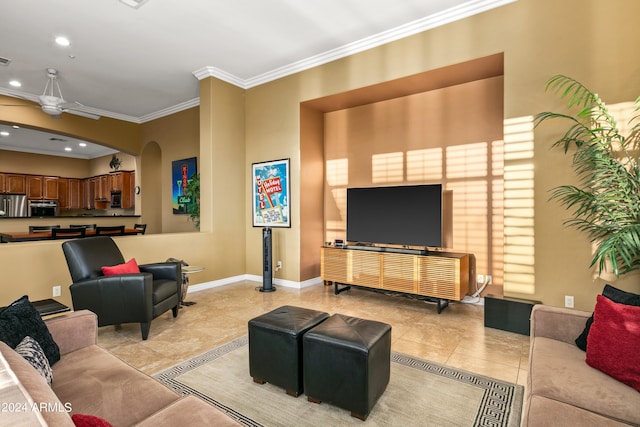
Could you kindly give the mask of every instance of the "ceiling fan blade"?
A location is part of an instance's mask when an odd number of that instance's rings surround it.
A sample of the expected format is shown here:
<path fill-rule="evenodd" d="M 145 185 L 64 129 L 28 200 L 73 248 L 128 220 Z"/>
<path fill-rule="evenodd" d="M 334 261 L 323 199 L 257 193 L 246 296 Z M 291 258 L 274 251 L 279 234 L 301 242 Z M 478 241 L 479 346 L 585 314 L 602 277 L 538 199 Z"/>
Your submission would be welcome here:
<path fill-rule="evenodd" d="M 16 104 L 0 104 L 0 106 L 5 107 L 23 107 L 36 108 L 40 108 L 40 106 L 38 105 L 34 105 Z"/>
<path fill-rule="evenodd" d="M 67 113 L 84 117 L 92 119 L 97 120 L 101 118 L 101 116 L 86 112 L 78 110 L 68 109 L 63 109 L 62 111 L 66 113 Z"/>

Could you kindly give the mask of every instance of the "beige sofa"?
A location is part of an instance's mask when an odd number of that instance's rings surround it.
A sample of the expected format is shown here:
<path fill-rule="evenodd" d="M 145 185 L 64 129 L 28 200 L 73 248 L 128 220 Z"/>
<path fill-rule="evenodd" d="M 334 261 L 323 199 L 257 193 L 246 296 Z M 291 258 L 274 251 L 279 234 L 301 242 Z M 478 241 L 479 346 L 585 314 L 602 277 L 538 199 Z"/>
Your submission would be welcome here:
<path fill-rule="evenodd" d="M 529 362 L 529 370 L 522 426 L 595 426 L 599 427 L 629 425 L 640 425 L 640 392 L 591 367 L 586 362 L 586 353 L 575 346 L 575 340 L 583 330 L 590 313 L 576 310 L 536 305 L 531 312 L 531 340 Z"/>
<path fill-rule="evenodd" d="M 209 404 L 193 396 L 183 398 L 157 381 L 132 367 L 97 345 L 97 316 L 90 311 L 82 310 L 48 320 L 46 324 L 53 338 L 60 348 L 61 359 L 53 365 L 53 383 L 51 388 L 45 380 L 26 360 L 4 343 L 0 342 L 0 398 L 3 403 L 4 412 L 0 418 L 0 425 L 26 425 L 74 426 L 71 414 L 84 414 L 97 416 L 118 427 L 133 426 L 238 426 L 237 422 Z"/>

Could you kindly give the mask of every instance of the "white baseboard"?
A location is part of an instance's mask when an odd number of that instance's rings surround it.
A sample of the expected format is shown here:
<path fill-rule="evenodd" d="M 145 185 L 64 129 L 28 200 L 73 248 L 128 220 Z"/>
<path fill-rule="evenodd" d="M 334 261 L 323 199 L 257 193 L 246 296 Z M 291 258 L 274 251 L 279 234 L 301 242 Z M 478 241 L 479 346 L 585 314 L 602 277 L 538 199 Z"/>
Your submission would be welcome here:
<path fill-rule="evenodd" d="M 187 293 L 196 292 L 229 284 L 246 280 L 260 283 L 264 280 L 262 276 L 246 274 L 202 283 L 191 285 L 188 288 Z M 300 289 L 318 284 L 323 282 L 319 276 L 302 282 L 299 282 L 281 279 L 274 279 L 272 284 L 280 286 L 298 289 Z"/>

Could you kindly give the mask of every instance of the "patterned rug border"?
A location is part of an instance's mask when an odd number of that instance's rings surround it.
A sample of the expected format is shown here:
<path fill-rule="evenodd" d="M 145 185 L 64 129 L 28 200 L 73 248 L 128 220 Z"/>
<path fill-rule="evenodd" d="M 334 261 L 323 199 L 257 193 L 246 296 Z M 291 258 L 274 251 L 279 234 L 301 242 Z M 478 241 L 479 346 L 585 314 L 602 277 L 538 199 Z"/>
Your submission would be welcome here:
<path fill-rule="evenodd" d="M 515 421 L 515 425 L 520 425 L 524 387 L 519 385 L 499 380 L 462 370 L 449 367 L 396 352 L 391 352 L 391 361 L 409 367 L 474 386 L 484 390 L 480 408 L 472 427 L 495 426 L 508 426 L 510 420 Z M 264 426 L 190 387 L 183 384 L 176 379 L 181 375 L 238 349 L 248 345 L 248 336 L 244 335 L 229 342 L 171 367 L 153 376 L 171 389 L 183 396 L 191 394 L 195 395 L 210 403 L 244 425 L 252 427 L 264 427 Z"/>

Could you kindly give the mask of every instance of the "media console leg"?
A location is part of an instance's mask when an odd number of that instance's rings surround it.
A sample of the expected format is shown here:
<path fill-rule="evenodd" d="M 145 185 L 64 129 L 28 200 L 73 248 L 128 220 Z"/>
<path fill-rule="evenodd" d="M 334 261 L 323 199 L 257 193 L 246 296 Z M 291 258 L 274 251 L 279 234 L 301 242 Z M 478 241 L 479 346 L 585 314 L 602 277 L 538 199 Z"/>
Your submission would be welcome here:
<path fill-rule="evenodd" d="M 342 292 L 349 290 L 352 287 L 348 285 L 347 285 L 340 288 L 337 286 L 339 285 L 338 282 L 333 281 L 334 287 L 334 294 L 337 295 Z"/>
<path fill-rule="evenodd" d="M 449 305 L 449 301 L 448 300 L 438 299 L 437 302 L 437 313 L 439 314 Z"/>

